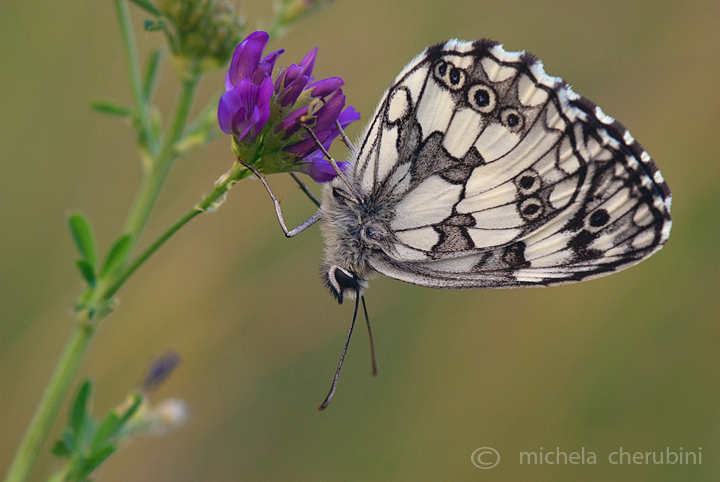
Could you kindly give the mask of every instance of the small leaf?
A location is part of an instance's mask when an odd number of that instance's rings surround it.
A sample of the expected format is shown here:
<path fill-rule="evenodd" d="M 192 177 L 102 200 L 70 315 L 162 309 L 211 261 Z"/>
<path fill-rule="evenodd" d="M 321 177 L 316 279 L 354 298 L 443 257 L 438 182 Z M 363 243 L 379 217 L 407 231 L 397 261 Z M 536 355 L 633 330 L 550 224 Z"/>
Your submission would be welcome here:
<path fill-rule="evenodd" d="M 82 276 L 88 284 L 89 286 L 93 287 L 95 286 L 96 278 L 94 270 L 94 266 L 86 259 L 84 258 L 76 261 L 76 266 Z"/>
<path fill-rule="evenodd" d="M 132 401 L 129 407 L 125 411 L 125 412 L 121 418 L 121 428 L 125 425 L 130 418 L 134 415 L 139 408 L 143 401 L 143 396 L 138 393 L 134 393 L 129 397 Z"/>
<path fill-rule="evenodd" d="M 113 410 L 105 417 L 96 430 L 90 445 L 90 449 L 93 453 L 97 449 L 110 443 L 112 438 L 118 433 L 122 425 L 122 418 Z"/>
<path fill-rule="evenodd" d="M 75 451 L 75 442 L 76 438 L 72 432 L 66 427 L 61 430 L 61 439 L 63 443 L 67 446 L 70 451 Z"/>
<path fill-rule="evenodd" d="M 69 224 L 72 235 L 78 250 L 82 257 L 86 259 L 93 267 L 96 262 L 96 244 L 95 237 L 89 222 L 81 213 L 75 212 L 69 216 Z"/>
<path fill-rule="evenodd" d="M 146 68 L 143 86 L 143 92 L 146 100 L 148 101 L 151 99 L 154 88 L 157 83 L 159 66 L 160 65 L 161 53 L 160 49 L 156 49 L 150 54 Z"/>
<path fill-rule="evenodd" d="M 114 438 L 121 432 L 125 425 L 139 407 L 143 399 L 141 395 L 133 393 L 121 407 L 110 412 L 106 416 L 100 424 L 94 434 L 90 446 L 90 451 L 93 452 L 104 446 L 115 442 Z"/>
<path fill-rule="evenodd" d="M 91 101 L 90 107 L 97 112 L 105 114 L 123 117 L 127 118 L 133 116 L 133 110 L 130 108 L 110 100 L 100 99 Z"/>
<path fill-rule="evenodd" d="M 73 403 L 69 416 L 69 428 L 71 429 L 76 445 L 79 445 L 89 418 L 89 413 L 90 399 L 92 391 L 92 380 L 86 380 L 81 387 L 78 392 Z"/>
<path fill-rule="evenodd" d="M 50 452 L 57 457 L 62 458 L 67 458 L 72 454 L 71 448 L 67 446 L 64 440 L 57 440 Z"/>
<path fill-rule="evenodd" d="M 95 451 L 88 457 L 83 460 L 77 470 L 75 477 L 79 480 L 85 480 L 90 474 L 94 470 L 106 460 L 111 455 L 117 450 L 117 445 L 109 444 L 102 447 Z"/>
<path fill-rule="evenodd" d="M 132 247 L 132 239 L 130 235 L 123 235 L 115 241 L 109 250 L 106 256 L 100 271 L 100 277 L 103 278 L 110 274 L 114 273 L 122 267 L 125 263 Z"/>
<path fill-rule="evenodd" d="M 161 16 L 162 14 L 157 8 L 157 7 L 147 0 L 129 0 L 135 4 L 139 7 L 156 16 Z"/>
<path fill-rule="evenodd" d="M 164 21 L 160 20 L 161 21 L 144 20 L 144 27 L 146 31 L 151 32 L 159 31 L 163 31 L 167 30 L 167 25 Z"/>

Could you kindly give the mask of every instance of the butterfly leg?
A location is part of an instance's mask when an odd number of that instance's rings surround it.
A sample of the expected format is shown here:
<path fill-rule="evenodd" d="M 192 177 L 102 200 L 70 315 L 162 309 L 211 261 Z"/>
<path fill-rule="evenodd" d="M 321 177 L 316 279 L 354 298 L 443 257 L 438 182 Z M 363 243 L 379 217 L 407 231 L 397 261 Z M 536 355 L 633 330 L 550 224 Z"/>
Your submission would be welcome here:
<path fill-rule="evenodd" d="M 264 176 L 252 166 L 239 159 L 237 161 L 251 171 L 262 183 L 273 201 L 277 217 L 283 231 L 287 238 L 293 237 L 319 221 L 321 217 L 321 211 L 316 212 L 315 214 L 295 228 L 291 230 L 288 230 L 281 211 L 280 203 L 275 196 L 266 180 Z"/>
<path fill-rule="evenodd" d="M 320 202 L 301 180 L 300 180 L 296 174 L 291 172 L 290 175 L 296 182 L 299 186 L 302 191 L 309 197 L 312 202 L 316 204 L 317 207 L 320 207 Z"/>

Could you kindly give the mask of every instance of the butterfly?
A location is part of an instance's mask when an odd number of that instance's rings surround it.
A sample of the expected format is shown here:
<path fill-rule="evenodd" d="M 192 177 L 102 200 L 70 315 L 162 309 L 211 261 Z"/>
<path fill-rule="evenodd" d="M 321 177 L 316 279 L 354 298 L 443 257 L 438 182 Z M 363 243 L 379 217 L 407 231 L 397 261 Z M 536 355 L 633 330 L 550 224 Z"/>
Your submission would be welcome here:
<path fill-rule="evenodd" d="M 509 52 L 491 40 L 462 41 L 452 40 L 426 49 L 403 69 L 384 95 L 352 156 L 350 169 L 325 185 L 319 212 L 288 235 L 296 234 L 319 220 L 326 246 L 321 275 L 325 285 L 341 304 L 344 298 L 356 299 L 354 321 L 369 278 L 379 274 L 425 287 L 449 289 L 494 288 L 559 285 L 600 277 L 634 265 L 659 250 L 670 236 L 671 192 L 652 159 L 624 127 L 589 100 L 575 93 L 564 80 L 546 74 L 541 61 L 527 52 Z M 349 340 L 349 334 L 332 387 L 322 409 L 333 395 Z"/>

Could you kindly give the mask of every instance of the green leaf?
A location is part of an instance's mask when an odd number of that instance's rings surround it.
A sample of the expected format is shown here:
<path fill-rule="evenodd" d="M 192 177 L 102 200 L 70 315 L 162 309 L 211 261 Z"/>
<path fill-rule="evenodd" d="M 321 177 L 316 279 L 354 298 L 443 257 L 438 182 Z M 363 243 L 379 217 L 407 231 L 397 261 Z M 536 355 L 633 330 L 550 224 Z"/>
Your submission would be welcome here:
<path fill-rule="evenodd" d="M 121 432 L 125 425 L 139 407 L 143 399 L 141 395 L 137 394 L 133 394 L 130 398 L 130 406 L 124 404 L 123 411 L 116 409 L 107 414 L 98 427 L 93 436 L 90 446 L 90 451 L 93 452 L 104 446 L 115 442 L 114 438 Z"/>
<path fill-rule="evenodd" d="M 96 260 L 96 243 L 94 234 L 91 226 L 88 220 L 80 212 L 75 212 L 69 216 L 69 224 L 72 235 L 78 250 L 82 257 L 84 258 L 94 267 Z"/>
<path fill-rule="evenodd" d="M 133 110 L 130 108 L 114 101 L 102 99 L 99 99 L 91 101 L 90 106 L 95 111 L 100 113 L 128 118 L 133 115 Z"/>
<path fill-rule="evenodd" d="M 85 480 L 90 474 L 94 470 L 106 460 L 111 455 L 117 450 L 117 446 L 109 443 L 108 445 L 101 447 L 80 463 L 76 473 L 74 474 L 76 479 L 81 480 Z"/>
<path fill-rule="evenodd" d="M 167 25 L 164 21 L 160 20 L 161 21 L 144 20 L 144 29 L 149 32 L 163 31 L 167 31 Z"/>
<path fill-rule="evenodd" d="M 76 266 L 82 276 L 88 284 L 89 286 L 93 287 L 95 286 L 96 278 L 94 270 L 94 266 L 86 259 L 84 258 L 76 261 Z"/>
<path fill-rule="evenodd" d="M 67 446 L 69 450 L 74 451 L 75 449 L 75 442 L 76 438 L 69 428 L 66 427 L 61 430 L 61 439 L 66 446 Z"/>
<path fill-rule="evenodd" d="M 161 56 L 161 52 L 160 49 L 156 49 L 150 54 L 146 68 L 143 86 L 143 91 L 145 100 L 149 101 L 151 98 L 158 79 L 157 75 L 159 68 Z"/>
<path fill-rule="evenodd" d="M 100 271 L 100 277 L 103 278 L 118 271 L 126 262 L 132 247 L 132 239 L 130 235 L 123 235 L 115 241 L 109 250 L 106 256 Z"/>
<path fill-rule="evenodd" d="M 139 408 L 143 401 L 143 396 L 138 393 L 133 393 L 130 397 L 132 401 L 131 405 L 127 408 L 121 419 L 121 428 L 125 425 L 130 418 L 134 415 Z"/>
<path fill-rule="evenodd" d="M 135 4 L 139 7 L 156 16 L 160 16 L 163 14 L 157 8 L 154 4 L 147 0 L 129 0 Z"/>
<path fill-rule="evenodd" d="M 93 385 L 91 380 L 86 380 L 82 385 L 77 394 L 71 408 L 68 424 L 75 440 L 74 444 L 77 446 L 81 444 L 82 437 L 89 418 L 90 400 Z"/>
<path fill-rule="evenodd" d="M 94 434 L 90 446 L 91 453 L 92 452 L 110 443 L 112 438 L 118 433 L 122 426 L 122 421 L 120 416 L 114 410 L 107 414 L 107 415 L 100 424 Z"/>
<path fill-rule="evenodd" d="M 57 440 L 50 452 L 57 457 L 62 458 L 67 458 L 72 454 L 71 448 L 67 446 L 64 440 Z"/>

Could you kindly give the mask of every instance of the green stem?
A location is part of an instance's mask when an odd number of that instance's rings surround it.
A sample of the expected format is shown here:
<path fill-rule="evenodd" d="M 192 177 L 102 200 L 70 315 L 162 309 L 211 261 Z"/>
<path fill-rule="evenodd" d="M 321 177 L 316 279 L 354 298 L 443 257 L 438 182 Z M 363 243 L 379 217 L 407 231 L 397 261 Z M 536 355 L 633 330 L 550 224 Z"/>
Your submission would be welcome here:
<path fill-rule="evenodd" d="M 67 462 L 64 466 L 53 474 L 46 482 L 65 482 L 67 477 L 70 472 L 72 468 L 72 462 Z"/>
<path fill-rule="evenodd" d="M 251 172 L 240 165 L 236 165 L 224 178 L 221 182 L 217 183 L 213 191 L 182 216 L 152 243 L 124 269 L 122 273 L 115 279 L 113 283 L 105 292 L 105 299 L 112 297 L 134 272 L 175 233 L 186 224 L 198 215 L 211 209 L 223 195 L 225 195 L 235 183 L 249 176 Z"/>
<path fill-rule="evenodd" d="M 180 138 L 185 127 L 199 77 L 198 73 L 194 73 L 187 79 L 183 80 L 181 93 L 178 100 L 178 104 L 170 126 L 164 138 L 163 144 L 157 156 L 152 162 L 144 178 L 130 214 L 126 222 L 123 232 L 130 235 L 135 243 L 141 234 L 159 194 L 161 188 L 168 175 L 176 156 L 175 151 L 175 145 Z"/>
<path fill-rule="evenodd" d="M 89 320 L 87 310 L 80 313 L 73 333 L 64 350 L 23 439 L 13 462 L 8 472 L 5 482 L 21 482 L 25 480 L 55 419 L 72 380 L 94 332 L 94 327 L 102 318 Z M 199 214 L 206 212 L 214 207 L 219 199 L 238 181 L 247 177 L 252 173 L 237 163 L 230 172 L 216 186 L 212 192 L 182 216 L 167 230 L 160 236 L 123 271 L 111 285 L 99 284 L 93 300 L 98 303 L 110 299 L 131 275 L 161 246 L 182 227 Z"/>
<path fill-rule="evenodd" d="M 86 319 L 79 319 L 76 323 L 74 331 L 69 339 L 47 386 L 40 402 L 27 429 L 11 466 L 8 471 L 5 482 L 20 482 L 26 479 L 54 421 L 80 362 L 92 337 L 94 328 Z"/>
<path fill-rule="evenodd" d="M 198 69 L 189 69 L 188 74 L 183 80 L 179 101 L 171 123 L 161 145 L 152 132 L 149 108 L 143 90 L 143 85 L 129 12 L 125 0 L 115 0 L 118 15 L 130 72 L 131 83 L 140 122 L 141 137 L 146 143 L 152 161 L 140 187 L 138 195 L 129 215 L 124 232 L 131 235 L 133 242 L 137 242 L 176 156 L 174 149 L 185 127 L 199 77 Z M 6 482 L 21 482 L 26 479 L 55 419 L 77 369 L 91 339 L 96 325 L 108 313 L 104 312 L 92 316 L 86 311 L 82 311 L 79 315 L 73 332 L 59 360 L 7 474 Z M 94 290 L 91 305 L 102 306 L 141 263 L 137 263 L 121 280 L 100 279 Z M 180 224 L 160 242 L 152 244 L 156 249 L 183 224 Z M 143 262 L 153 252 L 148 252 L 144 257 Z"/>
<path fill-rule="evenodd" d="M 147 147 L 151 155 L 157 154 L 158 148 L 158 140 L 152 131 L 152 125 L 149 106 L 145 97 L 143 81 L 137 51 L 134 33 L 132 27 L 130 14 L 126 0 L 115 0 L 115 4 L 119 21 L 123 43 L 128 65 L 132 90 L 142 131 L 141 135 L 147 144 Z"/>

